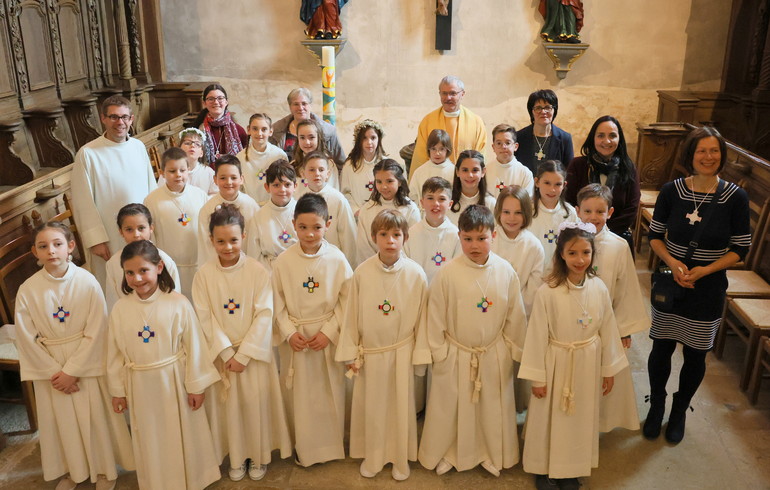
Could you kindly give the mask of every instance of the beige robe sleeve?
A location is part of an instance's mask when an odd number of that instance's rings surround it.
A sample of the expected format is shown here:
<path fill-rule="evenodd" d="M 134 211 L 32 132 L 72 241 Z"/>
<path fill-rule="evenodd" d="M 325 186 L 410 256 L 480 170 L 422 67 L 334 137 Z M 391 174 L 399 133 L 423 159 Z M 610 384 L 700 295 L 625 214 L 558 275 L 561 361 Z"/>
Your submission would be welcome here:
<path fill-rule="evenodd" d="M 444 270 L 442 270 L 437 275 L 431 284 L 428 295 L 426 327 L 426 333 L 428 345 L 432 357 L 433 363 L 441 362 L 447 357 L 448 351 L 448 344 L 445 337 L 446 326 L 449 322 L 448 313 L 451 308 L 448 296 L 448 289 L 446 284 Z"/>
<path fill-rule="evenodd" d="M 546 356 L 549 340 L 549 317 L 548 306 L 545 299 L 547 295 L 545 289 L 548 285 L 543 285 L 536 296 L 526 333 L 523 352 L 521 358 L 521 365 L 518 374 L 519 378 L 531 380 L 537 386 L 546 386 Z"/>
<path fill-rule="evenodd" d="M 336 362 L 348 362 L 353 360 L 357 357 L 358 347 L 360 343 L 361 327 L 363 321 L 359 298 L 359 293 L 361 285 L 361 278 L 360 274 L 354 274 L 352 278 L 348 281 L 347 289 L 348 289 L 347 299 L 344 305 L 344 320 L 341 324 L 339 338 L 336 349 L 335 358 Z"/>
<path fill-rule="evenodd" d="M 77 349 L 68 359 L 62 369 L 65 373 L 75 377 L 101 376 L 105 374 L 105 357 L 107 330 L 107 315 L 105 299 L 100 286 L 94 278 L 88 285 L 89 296 L 88 300 L 88 315 L 83 333 L 84 337 L 79 342 Z M 80 302 L 85 298 L 79 298 Z"/>
<path fill-rule="evenodd" d="M 200 394 L 210 385 L 221 379 L 209 356 L 209 351 L 193 308 L 185 298 L 179 313 L 180 319 L 183 323 L 182 342 L 186 355 L 185 390 L 191 394 Z"/>
<path fill-rule="evenodd" d="M 339 342 L 341 322 L 344 317 L 344 307 L 349 301 L 348 297 L 349 293 L 352 271 L 346 263 L 346 272 L 343 278 L 343 283 L 340 289 L 337 301 L 334 307 L 334 315 L 321 327 L 320 331 L 335 345 Z"/>
<path fill-rule="evenodd" d="M 36 380 L 49 380 L 53 375 L 62 370 L 62 366 L 50 355 L 44 347 L 35 341 L 39 333 L 34 323 L 25 296 L 20 294 L 16 297 L 15 312 L 16 339 L 15 343 L 19 354 L 21 381 Z"/>
<path fill-rule="evenodd" d="M 113 397 L 126 397 L 126 374 L 124 366 L 126 361 L 122 346 L 122 340 L 120 329 L 120 307 L 118 303 L 113 310 L 109 318 L 107 349 L 107 381 L 109 394 Z"/>
<path fill-rule="evenodd" d="M 298 331 L 296 327 L 289 318 L 288 308 L 283 284 L 281 271 L 274 268 L 272 276 L 274 311 L 274 324 L 275 328 L 273 341 L 274 345 L 278 345 L 287 340 L 292 335 Z"/>
<path fill-rule="evenodd" d="M 256 287 L 257 291 L 253 299 L 252 315 L 252 322 L 235 355 L 235 360 L 246 366 L 251 359 L 270 363 L 272 354 L 273 293 L 268 272 L 264 271 L 260 276 Z"/>
<path fill-rule="evenodd" d="M 207 293 L 205 271 L 199 271 L 194 276 L 192 292 L 193 301 L 195 305 L 195 309 L 200 325 L 201 331 L 208 345 L 208 350 L 212 363 L 218 355 L 223 361 L 227 361 L 233 356 L 232 344 L 229 338 L 216 319 L 211 310 L 211 300 Z"/>
<path fill-rule="evenodd" d="M 602 348 L 601 373 L 603 377 L 608 377 L 613 376 L 629 365 L 620 338 L 617 328 L 615 316 L 613 312 L 612 305 L 608 292 L 605 288 L 602 293 L 602 300 L 604 304 L 604 314 L 600 317 L 601 324 L 599 328 L 599 335 L 601 339 Z"/>
<path fill-rule="evenodd" d="M 109 236 L 96 206 L 91 176 L 88 170 L 89 164 L 85 148 L 76 154 L 72 169 L 71 186 L 73 201 L 73 213 L 77 222 L 80 235 L 85 247 L 89 248 L 101 243 L 109 242 Z"/>

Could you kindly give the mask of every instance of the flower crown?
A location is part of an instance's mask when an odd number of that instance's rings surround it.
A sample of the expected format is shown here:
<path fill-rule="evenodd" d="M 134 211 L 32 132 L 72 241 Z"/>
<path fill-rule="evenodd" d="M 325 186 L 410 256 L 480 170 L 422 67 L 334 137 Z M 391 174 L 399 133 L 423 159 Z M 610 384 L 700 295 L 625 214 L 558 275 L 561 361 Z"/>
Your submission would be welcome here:
<path fill-rule="evenodd" d="M 376 130 L 384 137 L 385 133 L 383 127 L 377 122 L 373 120 L 369 119 L 365 119 L 355 125 L 354 130 L 354 143 L 358 138 L 359 132 L 367 128 L 373 128 Z"/>
<path fill-rule="evenodd" d="M 180 131 L 178 135 L 179 140 L 181 141 L 186 133 L 196 133 L 200 138 L 202 143 L 205 143 L 206 139 L 206 134 L 198 128 L 191 127 L 189 128 L 185 128 Z"/>
<path fill-rule="evenodd" d="M 560 224 L 558 229 L 560 233 L 566 229 L 578 229 L 589 233 L 596 234 L 596 230 L 595 226 L 591 223 L 575 222 L 571 222 L 565 221 Z"/>

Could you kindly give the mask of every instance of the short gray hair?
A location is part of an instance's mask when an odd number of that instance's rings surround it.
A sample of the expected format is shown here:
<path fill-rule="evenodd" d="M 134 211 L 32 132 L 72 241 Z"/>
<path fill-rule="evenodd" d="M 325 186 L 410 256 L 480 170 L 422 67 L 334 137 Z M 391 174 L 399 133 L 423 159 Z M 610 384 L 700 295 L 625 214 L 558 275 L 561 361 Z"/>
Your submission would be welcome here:
<path fill-rule="evenodd" d="M 464 91 L 464 84 L 461 79 L 455 76 L 451 75 L 447 75 L 440 80 L 439 87 L 439 91 L 442 85 L 450 85 L 454 84 L 460 89 L 458 90 Z"/>
<path fill-rule="evenodd" d="M 300 95 L 304 96 L 311 104 L 313 100 L 311 92 L 307 89 L 303 87 L 299 87 L 291 90 L 287 97 L 287 102 L 290 106 L 294 99 Z"/>

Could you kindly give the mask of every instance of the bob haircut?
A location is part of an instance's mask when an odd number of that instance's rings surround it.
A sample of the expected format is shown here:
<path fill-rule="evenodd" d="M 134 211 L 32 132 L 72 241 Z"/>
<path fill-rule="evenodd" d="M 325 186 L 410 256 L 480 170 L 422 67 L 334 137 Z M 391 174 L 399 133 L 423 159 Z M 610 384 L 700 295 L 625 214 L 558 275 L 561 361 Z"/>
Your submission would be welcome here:
<path fill-rule="evenodd" d="M 554 111 L 552 121 L 555 120 L 558 113 L 558 99 L 555 92 L 549 89 L 544 89 L 533 92 L 529 95 L 527 103 L 527 110 L 531 122 L 534 123 L 534 118 L 533 109 L 538 100 L 542 100 L 554 107 Z"/>
<path fill-rule="evenodd" d="M 120 257 L 121 268 L 125 262 L 137 256 L 141 256 L 142 258 L 156 266 L 162 263 L 157 247 L 149 241 L 145 240 L 140 240 L 126 245 L 123 250 Z M 175 289 L 175 283 L 165 265 L 158 277 L 158 286 L 164 293 L 169 293 Z M 133 288 L 129 287 L 124 273 L 122 282 L 121 291 L 127 295 L 133 292 Z"/>
<path fill-rule="evenodd" d="M 504 202 L 507 198 L 514 198 L 519 201 L 521 210 L 523 217 L 523 221 L 521 229 L 526 229 L 531 225 L 533 218 L 533 207 L 532 200 L 529 193 L 523 188 L 519 186 L 505 186 L 500 192 L 497 199 L 494 211 L 494 217 L 496 222 L 502 227 L 500 218 L 502 213 Z"/>
<path fill-rule="evenodd" d="M 688 135 L 682 145 L 681 164 L 692 176 L 695 173 L 693 165 L 693 161 L 697 145 L 702 139 L 710 137 L 715 137 L 718 142 L 721 154 L 719 167 L 717 173 L 722 171 L 726 163 L 727 152 L 725 140 L 716 128 L 704 126 L 692 130 Z"/>

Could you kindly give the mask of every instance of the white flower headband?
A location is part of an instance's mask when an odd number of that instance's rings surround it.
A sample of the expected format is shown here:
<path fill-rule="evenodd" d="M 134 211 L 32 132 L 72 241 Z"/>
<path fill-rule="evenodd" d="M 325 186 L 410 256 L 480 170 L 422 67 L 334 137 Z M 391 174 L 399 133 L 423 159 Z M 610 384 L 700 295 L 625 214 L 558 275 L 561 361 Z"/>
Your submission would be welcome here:
<path fill-rule="evenodd" d="M 576 222 L 578 223 L 565 221 L 560 224 L 558 229 L 560 233 L 566 229 L 573 229 L 577 228 L 578 229 L 589 233 L 596 234 L 596 229 L 594 225 L 590 223 Z"/>
<path fill-rule="evenodd" d="M 365 119 L 355 125 L 354 130 L 354 143 L 358 138 L 359 133 L 362 129 L 369 128 L 373 128 L 376 130 L 384 137 L 385 133 L 383 127 L 377 122 L 373 120 L 369 119 Z"/>
<path fill-rule="evenodd" d="M 190 133 L 192 132 L 197 134 L 200 138 L 202 143 L 205 143 L 206 139 L 206 134 L 198 128 L 191 127 L 189 128 L 185 128 L 179 132 L 178 136 L 180 140 L 181 141 L 186 133 Z"/>

